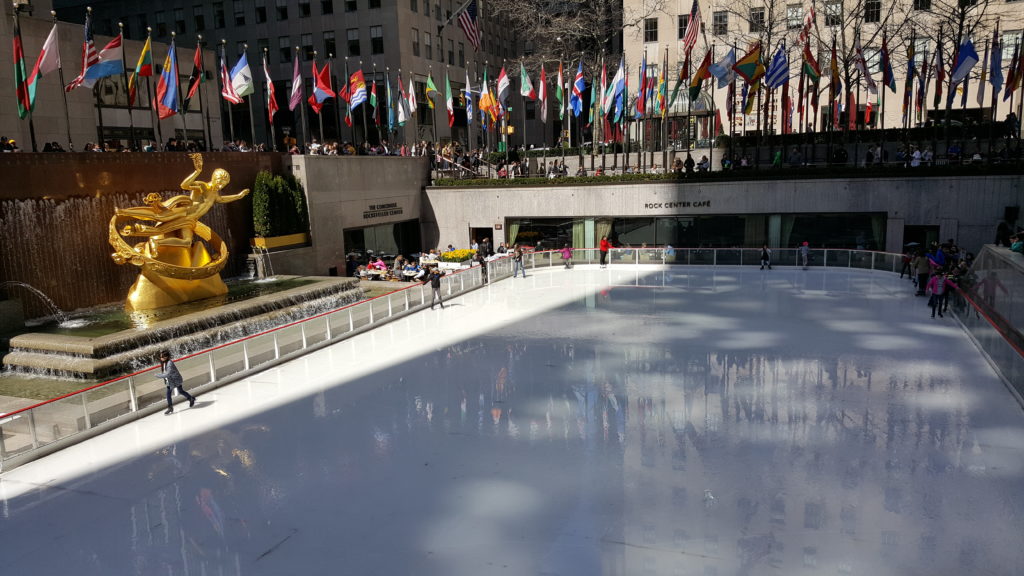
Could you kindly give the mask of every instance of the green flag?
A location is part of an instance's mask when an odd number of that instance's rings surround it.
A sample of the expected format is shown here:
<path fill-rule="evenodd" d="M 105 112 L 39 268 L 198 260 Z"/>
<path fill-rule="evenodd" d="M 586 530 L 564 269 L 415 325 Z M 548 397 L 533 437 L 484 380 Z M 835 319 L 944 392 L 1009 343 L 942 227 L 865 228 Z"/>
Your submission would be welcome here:
<path fill-rule="evenodd" d="M 425 91 L 425 94 L 429 108 L 434 109 L 435 107 L 431 94 L 438 93 L 437 89 L 432 78 L 432 75 L 428 75 L 428 78 Z"/>

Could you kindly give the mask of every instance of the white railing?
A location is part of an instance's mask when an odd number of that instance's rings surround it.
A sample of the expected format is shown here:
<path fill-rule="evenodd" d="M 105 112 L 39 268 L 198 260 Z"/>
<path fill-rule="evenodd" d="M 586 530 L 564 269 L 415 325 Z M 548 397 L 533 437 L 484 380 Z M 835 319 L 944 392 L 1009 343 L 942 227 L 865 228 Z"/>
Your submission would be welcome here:
<path fill-rule="evenodd" d="M 416 283 L 402 289 L 180 358 L 176 362 L 187 389 L 202 393 L 237 380 L 429 306 L 431 297 L 431 287 Z M 0 416 L 0 471 L 18 466 L 117 426 L 162 410 L 165 404 L 165 386 L 156 376 L 154 367 Z M 736 265 L 755 265 L 759 263 L 761 249 L 671 249 L 659 248 L 614 248 L 608 254 L 608 264 L 616 266 L 629 264 Z M 901 254 L 829 249 L 811 251 L 810 266 L 847 267 L 899 272 L 901 265 Z M 478 266 L 442 278 L 443 295 L 447 298 L 479 288 L 484 282 Z M 560 251 L 543 251 L 524 254 L 524 268 L 531 269 L 564 266 Z M 506 256 L 487 263 L 490 282 L 512 277 L 512 259 Z M 599 250 L 581 249 L 573 252 L 573 264 L 595 264 L 599 262 Z M 773 250 L 773 265 L 796 265 L 797 250 Z"/>

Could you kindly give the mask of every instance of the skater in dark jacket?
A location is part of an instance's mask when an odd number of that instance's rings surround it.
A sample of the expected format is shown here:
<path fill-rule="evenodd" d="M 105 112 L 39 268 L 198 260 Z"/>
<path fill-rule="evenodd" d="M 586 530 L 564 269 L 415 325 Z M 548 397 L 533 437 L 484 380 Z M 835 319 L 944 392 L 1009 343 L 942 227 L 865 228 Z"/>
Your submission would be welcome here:
<path fill-rule="evenodd" d="M 436 267 L 431 269 L 427 276 L 427 280 L 422 284 L 426 285 L 428 282 L 432 289 L 432 299 L 430 308 L 433 309 L 435 304 L 435 299 L 438 302 L 443 310 L 445 306 L 444 306 L 441 293 L 441 282 L 442 274 Z"/>
<path fill-rule="evenodd" d="M 165 380 L 166 392 L 167 409 L 164 414 L 169 414 L 173 413 L 172 390 L 177 389 L 178 393 L 187 398 L 190 408 L 195 404 L 195 397 L 189 394 L 183 387 L 183 378 L 172 359 L 169 351 L 163 351 L 160 355 L 161 372 L 155 376 Z"/>

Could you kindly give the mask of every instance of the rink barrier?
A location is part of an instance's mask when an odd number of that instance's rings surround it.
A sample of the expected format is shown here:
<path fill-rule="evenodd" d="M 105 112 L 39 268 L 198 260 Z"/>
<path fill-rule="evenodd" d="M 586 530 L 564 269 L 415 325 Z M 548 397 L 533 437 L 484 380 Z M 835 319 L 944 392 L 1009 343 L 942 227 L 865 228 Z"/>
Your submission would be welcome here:
<path fill-rule="evenodd" d="M 432 296 L 430 287 L 416 283 L 398 290 L 175 359 L 187 390 L 202 394 L 428 307 Z M 126 423 L 163 410 L 165 405 L 165 386 L 155 375 L 155 366 L 0 416 L 0 472 L 11 469 Z M 724 266 L 759 265 L 761 249 L 709 249 L 701 248 L 611 248 L 608 257 L 609 266 L 654 264 Z M 810 267 L 856 268 L 897 273 L 902 266 L 902 254 L 852 250 L 819 249 L 811 251 Z M 478 265 L 442 277 L 442 290 L 446 299 L 481 288 L 485 280 Z M 524 253 L 523 263 L 526 270 L 564 266 L 560 251 L 537 251 Z M 512 259 L 507 254 L 486 262 L 490 282 L 511 278 L 513 272 Z M 798 250 L 773 249 L 772 266 L 792 266 L 797 264 Z M 598 264 L 600 256 L 598 249 L 573 250 L 572 265 Z"/>

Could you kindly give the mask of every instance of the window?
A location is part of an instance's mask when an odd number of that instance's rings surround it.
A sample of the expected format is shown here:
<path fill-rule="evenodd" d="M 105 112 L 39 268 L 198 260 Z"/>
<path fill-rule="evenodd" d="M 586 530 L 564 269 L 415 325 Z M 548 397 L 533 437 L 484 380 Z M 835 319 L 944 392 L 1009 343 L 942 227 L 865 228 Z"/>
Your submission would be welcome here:
<path fill-rule="evenodd" d="M 430 0 L 424 0 L 424 6 L 423 4 L 424 11 L 424 15 L 429 17 L 430 15 Z"/>
<path fill-rule="evenodd" d="M 149 26 L 146 13 L 137 15 L 138 29 L 141 33 L 147 30 L 148 25 Z M 130 35 L 129 30 L 128 24 L 129 23 L 125 22 L 125 34 L 126 36 Z"/>
<path fill-rule="evenodd" d="M 929 57 L 931 50 L 930 42 L 928 38 L 915 38 L 915 47 L 914 45 L 915 55 L 914 59 L 919 71 L 926 60 L 926 57 Z"/>
<path fill-rule="evenodd" d="M 448 41 L 448 65 L 454 65 L 454 42 L 451 38 Z"/>
<path fill-rule="evenodd" d="M 321 0 L 321 13 L 326 15 L 327 14 L 334 14 L 334 7 L 333 0 Z"/>
<path fill-rule="evenodd" d="M 175 23 L 174 27 L 175 31 L 179 34 L 185 34 L 187 31 L 183 8 L 175 8 L 173 12 L 173 16 Z"/>
<path fill-rule="evenodd" d="M 790 29 L 799 29 L 802 27 L 803 11 L 803 6 L 799 4 L 792 4 L 787 6 L 787 27 Z"/>
<path fill-rule="evenodd" d="M 298 0 L 299 18 L 305 18 L 311 16 L 311 0 Z"/>
<path fill-rule="evenodd" d="M 194 25 L 197 32 L 205 31 L 205 18 L 202 5 L 193 5 L 193 13 Z"/>
<path fill-rule="evenodd" d="M 436 38 L 437 56 L 437 62 L 444 62 L 444 47 L 442 37 L 438 34 Z"/>
<path fill-rule="evenodd" d="M 418 12 L 418 0 L 410 0 L 410 10 L 414 13 Z"/>
<path fill-rule="evenodd" d="M 728 31 L 728 13 L 725 11 L 717 11 L 713 13 L 712 25 L 713 23 L 713 34 L 719 36 L 726 35 Z"/>
<path fill-rule="evenodd" d="M 644 20 L 644 43 L 654 43 L 658 42 L 658 22 L 657 18 L 648 18 Z"/>
<path fill-rule="evenodd" d="M 287 4 L 288 0 L 276 0 L 276 19 L 279 21 L 288 20 L 288 6 Z"/>
<path fill-rule="evenodd" d="M 224 6 L 223 2 L 216 2 L 213 4 L 214 14 L 214 24 L 215 28 L 219 29 L 225 27 L 225 13 Z"/>
<path fill-rule="evenodd" d="M 346 29 L 347 51 L 349 56 L 360 56 L 359 29 Z"/>
<path fill-rule="evenodd" d="M 255 17 L 256 23 L 264 23 L 267 21 L 267 17 L 266 0 L 255 0 Z"/>
<path fill-rule="evenodd" d="M 876 23 L 880 22 L 881 8 L 881 0 L 865 0 L 864 9 L 864 23 Z"/>
<path fill-rule="evenodd" d="M 335 31 L 326 31 L 323 33 L 324 49 L 324 54 L 337 54 Z"/>
<path fill-rule="evenodd" d="M 356 0 L 345 0 L 345 12 L 355 12 L 358 8 Z"/>
<path fill-rule="evenodd" d="M 382 26 L 370 26 L 371 50 L 371 54 L 384 54 L 384 46 Z"/>
<path fill-rule="evenodd" d="M 465 50 L 463 42 L 458 42 L 458 50 L 459 66 L 464 68 L 466 66 L 465 61 Z"/>
<path fill-rule="evenodd" d="M 156 33 L 158 37 L 162 37 L 168 35 L 168 30 L 166 22 L 166 15 L 164 11 L 157 11 L 154 15 L 154 20 L 156 29 Z"/>
<path fill-rule="evenodd" d="M 825 25 L 830 27 L 841 26 L 842 24 L 842 0 L 830 0 L 825 3 Z"/>
<path fill-rule="evenodd" d="M 1005 67 L 1010 63 L 1013 57 L 1015 49 L 1022 40 L 1022 30 L 1016 30 L 1014 31 L 1005 31 L 1002 35 L 1002 40 L 1001 44 L 1002 50 L 1002 61 Z"/>
<path fill-rule="evenodd" d="M 765 15 L 765 9 L 762 7 L 758 8 L 750 8 L 749 27 L 749 33 L 758 33 L 764 31 Z"/>
<path fill-rule="evenodd" d="M 914 10 L 931 10 L 931 0 L 914 0 L 913 5 Z"/>
<path fill-rule="evenodd" d="M 869 74 L 873 74 L 881 70 L 880 48 L 870 47 L 864 47 L 864 53 L 866 65 Z"/>
<path fill-rule="evenodd" d="M 233 4 L 234 22 L 235 26 L 245 26 L 245 5 L 243 0 L 234 0 Z"/>
<path fill-rule="evenodd" d="M 429 32 L 425 31 L 423 34 L 424 53 L 424 57 L 429 60 L 433 58 L 432 51 L 432 37 Z"/>
<path fill-rule="evenodd" d="M 437 21 L 441 21 L 442 19 L 442 15 L 440 5 L 439 3 L 435 3 L 434 7 L 435 13 L 435 17 Z"/>
<path fill-rule="evenodd" d="M 381 7 L 381 1 L 379 0 L 369 0 L 368 5 L 368 7 L 372 9 Z"/>
<path fill-rule="evenodd" d="M 417 28 L 412 28 L 412 36 L 411 34 L 412 42 L 412 49 L 413 55 L 417 57 L 420 56 L 420 47 L 419 32 Z"/>
<path fill-rule="evenodd" d="M 309 32 L 304 34 L 301 34 L 300 39 L 301 50 L 304 56 L 304 60 L 308 61 L 314 59 L 314 49 L 312 36 Z M 331 54 L 327 54 L 326 57 L 331 57 Z"/>
<path fill-rule="evenodd" d="M 269 53 L 268 55 L 269 47 L 269 39 L 263 38 L 261 39 L 257 39 L 257 50 L 260 58 L 267 54 L 269 60 Z"/>
<path fill-rule="evenodd" d="M 292 53 L 290 38 L 289 36 L 280 36 L 278 44 L 279 46 L 279 61 L 282 63 L 287 63 L 291 58 L 291 51 Z"/>

